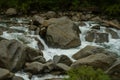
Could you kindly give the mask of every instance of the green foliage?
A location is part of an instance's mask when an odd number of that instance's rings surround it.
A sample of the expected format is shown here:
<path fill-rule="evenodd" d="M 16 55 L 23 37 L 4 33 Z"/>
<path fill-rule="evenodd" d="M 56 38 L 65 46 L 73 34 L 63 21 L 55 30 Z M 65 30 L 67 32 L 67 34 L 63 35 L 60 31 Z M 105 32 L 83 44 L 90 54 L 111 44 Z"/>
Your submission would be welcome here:
<path fill-rule="evenodd" d="M 96 69 L 96 70 L 89 66 L 82 66 L 76 69 L 72 69 L 68 71 L 69 78 L 63 79 L 66 80 L 109 80 L 111 79 L 107 76 L 109 75 L 107 75 L 100 69 Z"/>
<path fill-rule="evenodd" d="M 110 15 L 119 15 L 120 13 L 120 4 L 113 4 L 115 5 L 106 6 L 105 9 L 105 13 L 108 13 Z"/>
<path fill-rule="evenodd" d="M 6 0 L 0 0 L 0 8 L 2 9 L 6 9 L 12 7 L 18 9 L 18 11 L 27 12 L 29 12 L 31 10 L 35 10 L 39 11 L 43 10 L 45 11 L 49 10 L 60 11 L 65 11 L 72 10 L 77 11 L 81 10 L 82 7 L 83 9 L 87 7 L 87 8 L 90 7 L 96 6 L 97 7 L 101 10 L 102 13 L 106 13 L 110 15 L 119 15 L 120 13 L 120 0 L 8 0 L 10 1 Z"/>

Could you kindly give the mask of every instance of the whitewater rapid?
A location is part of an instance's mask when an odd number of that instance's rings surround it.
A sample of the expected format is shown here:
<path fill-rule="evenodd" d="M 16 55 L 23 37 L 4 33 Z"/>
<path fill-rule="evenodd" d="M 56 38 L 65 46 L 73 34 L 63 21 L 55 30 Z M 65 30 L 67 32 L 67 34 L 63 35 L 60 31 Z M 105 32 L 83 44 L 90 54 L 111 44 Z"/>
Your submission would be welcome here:
<path fill-rule="evenodd" d="M 28 28 L 28 26 L 22 27 L 24 26 L 12 26 L 9 28 L 21 30 L 25 32 L 23 33 L 9 33 L 6 31 L 2 33 L 4 34 L 0 36 L 10 40 L 13 39 L 15 39 L 21 42 L 22 43 L 27 45 L 35 49 L 39 49 L 37 45 L 37 41 L 32 37 L 37 37 L 41 42 L 44 46 L 44 50 L 42 50 L 43 53 L 46 60 L 53 59 L 54 55 L 62 55 L 62 54 L 66 55 L 74 61 L 74 59 L 72 59 L 72 55 L 74 54 L 83 48 L 88 45 L 94 46 L 98 46 L 105 47 L 105 49 L 107 45 L 110 48 L 107 48 L 107 49 L 112 51 L 118 54 L 119 56 L 120 54 L 120 38 L 119 39 L 112 39 L 111 35 L 109 33 L 109 42 L 102 43 L 98 44 L 100 43 L 89 42 L 85 40 L 85 36 L 87 32 L 91 30 L 91 27 L 95 25 L 99 25 L 99 24 L 89 21 L 85 22 L 86 25 L 84 26 L 79 26 L 80 31 L 81 29 L 81 34 L 78 35 L 80 35 L 81 45 L 75 48 L 68 49 L 52 48 L 47 46 L 47 45 L 42 38 L 38 35 L 34 35 L 34 32 L 30 32 Z M 54 76 L 49 74 L 47 75 L 46 75 L 42 77 L 33 76 L 31 80 L 38 80 L 42 80 L 50 78 L 62 78 L 65 76 Z M 27 74 L 23 72 L 19 72 L 15 74 L 15 75 L 23 77 L 25 80 L 29 80 L 31 79 L 29 79 Z M 100 32 L 107 32 L 105 31 L 106 27 L 102 26 L 100 28 Z M 112 30 L 116 31 L 119 36 L 120 37 L 120 30 L 115 29 L 111 28 Z M 1 27 L 1 25 L 7 27 L 5 24 L 0 24 Z"/>

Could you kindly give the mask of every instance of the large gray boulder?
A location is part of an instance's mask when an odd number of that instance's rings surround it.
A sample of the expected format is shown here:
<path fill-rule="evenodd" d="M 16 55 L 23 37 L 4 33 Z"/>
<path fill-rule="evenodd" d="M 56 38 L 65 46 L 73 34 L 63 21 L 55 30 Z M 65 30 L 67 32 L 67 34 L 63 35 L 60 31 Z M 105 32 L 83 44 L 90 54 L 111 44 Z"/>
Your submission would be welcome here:
<path fill-rule="evenodd" d="M 66 17 L 62 17 L 60 18 L 53 18 L 46 21 L 45 21 L 43 25 L 46 26 L 48 26 L 46 34 L 46 40 L 49 46 L 63 48 L 71 48 L 79 46 L 81 43 L 79 36 L 79 32 L 80 32 L 78 27 L 76 27 L 72 21 Z"/>
<path fill-rule="evenodd" d="M 76 53 L 71 57 L 77 60 L 81 58 L 87 57 L 88 56 L 92 54 L 100 53 L 104 53 L 105 52 L 104 48 L 100 47 L 87 45 L 87 46 Z"/>
<path fill-rule="evenodd" d="M 84 65 L 93 66 L 95 68 L 100 68 L 104 70 L 108 69 L 116 60 L 117 59 L 113 56 L 111 56 L 101 53 L 97 54 L 94 54 L 84 58 L 78 60 L 74 62 L 71 66 L 73 68 L 74 68 Z"/>
<path fill-rule="evenodd" d="M 21 43 L 15 40 L 1 40 L 0 43 L 0 64 L 1 62 L 0 67 L 5 68 L 11 71 L 16 71 L 21 69 L 25 62 L 25 59 L 26 55 L 24 54 L 25 48 Z"/>

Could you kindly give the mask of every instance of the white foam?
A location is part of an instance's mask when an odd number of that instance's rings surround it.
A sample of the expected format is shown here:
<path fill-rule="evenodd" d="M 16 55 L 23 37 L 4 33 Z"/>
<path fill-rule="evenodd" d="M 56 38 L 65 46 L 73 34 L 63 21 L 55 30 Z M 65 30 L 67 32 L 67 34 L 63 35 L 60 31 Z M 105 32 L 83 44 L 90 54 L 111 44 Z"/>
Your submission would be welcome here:
<path fill-rule="evenodd" d="M 68 78 L 68 76 L 64 75 L 55 75 L 47 74 L 40 77 L 41 76 L 33 75 L 31 79 L 29 79 L 29 77 L 27 73 L 21 72 L 19 72 L 14 75 L 22 77 L 24 80 L 44 80 L 54 78 Z"/>

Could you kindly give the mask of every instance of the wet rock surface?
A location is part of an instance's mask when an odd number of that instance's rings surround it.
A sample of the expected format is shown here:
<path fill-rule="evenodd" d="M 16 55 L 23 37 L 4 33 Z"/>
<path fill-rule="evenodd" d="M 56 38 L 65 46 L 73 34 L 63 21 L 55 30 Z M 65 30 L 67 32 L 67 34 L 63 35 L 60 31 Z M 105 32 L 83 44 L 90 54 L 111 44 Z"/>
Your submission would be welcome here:
<path fill-rule="evenodd" d="M 86 38 L 85 36 L 86 41 L 99 43 L 108 42 L 109 42 L 109 41 L 108 37 L 109 39 L 108 33 L 101 33 L 94 30 L 90 31 L 89 31 L 86 36 Z"/>

